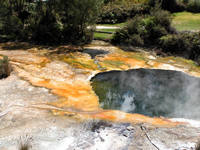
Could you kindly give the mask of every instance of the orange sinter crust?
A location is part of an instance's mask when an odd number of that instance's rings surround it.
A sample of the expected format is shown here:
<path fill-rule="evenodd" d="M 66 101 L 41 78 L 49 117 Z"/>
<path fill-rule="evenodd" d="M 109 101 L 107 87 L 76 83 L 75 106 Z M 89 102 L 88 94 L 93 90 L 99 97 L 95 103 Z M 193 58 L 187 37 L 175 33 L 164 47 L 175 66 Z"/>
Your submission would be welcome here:
<path fill-rule="evenodd" d="M 158 57 L 146 52 L 126 52 L 116 47 L 110 45 L 104 46 L 88 45 L 84 48 L 97 49 L 102 49 L 111 53 L 101 56 L 96 56 L 95 60 L 91 58 L 88 54 L 77 52 L 65 54 L 57 54 L 56 53 L 51 54 L 45 49 L 41 49 L 39 50 L 31 48 L 27 51 L 21 50 L 4 50 L 0 51 L 0 54 L 8 56 L 15 72 L 17 72 L 20 77 L 28 81 L 33 85 L 46 88 L 51 90 L 51 92 L 59 97 L 58 101 L 46 104 L 52 107 L 48 107 L 54 115 L 72 115 L 81 119 L 100 119 L 118 122 L 141 123 L 146 123 L 158 126 L 175 126 L 182 123 L 178 122 L 173 122 L 164 118 L 153 118 L 138 114 L 129 114 L 121 111 L 113 110 L 104 110 L 100 107 L 98 98 L 91 86 L 90 81 L 91 77 L 100 72 L 104 72 L 114 70 L 124 70 L 140 68 L 161 69 L 176 70 L 184 72 L 194 76 L 200 76 L 200 71 L 199 67 L 195 66 L 194 62 L 189 61 L 182 58 L 174 57 L 168 57 L 166 58 Z M 1 49 L 2 44 L 0 46 Z"/>

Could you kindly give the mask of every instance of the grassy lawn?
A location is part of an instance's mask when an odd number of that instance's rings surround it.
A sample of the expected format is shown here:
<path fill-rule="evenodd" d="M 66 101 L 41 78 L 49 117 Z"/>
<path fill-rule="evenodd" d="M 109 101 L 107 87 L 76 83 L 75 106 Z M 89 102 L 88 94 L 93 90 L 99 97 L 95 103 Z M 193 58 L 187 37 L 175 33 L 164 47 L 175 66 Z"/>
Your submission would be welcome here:
<path fill-rule="evenodd" d="M 101 40 L 110 40 L 111 39 L 113 34 L 100 33 L 96 32 L 94 34 L 94 39 Z"/>
<path fill-rule="evenodd" d="M 178 13 L 174 13 L 173 16 L 174 17 L 172 23 L 172 24 L 176 29 L 180 31 L 187 30 L 200 30 L 200 13 L 197 13 L 193 14 L 195 13 L 185 12 L 180 12 Z"/>
<path fill-rule="evenodd" d="M 119 29 L 96 29 L 96 31 L 109 32 L 115 32 Z"/>
<path fill-rule="evenodd" d="M 177 30 L 182 31 L 186 30 L 191 31 L 200 31 L 200 13 L 181 12 L 180 12 L 173 14 L 172 26 L 176 28 Z M 98 39 L 107 40 L 112 38 L 112 35 L 119 29 L 97 29 L 94 35 L 95 39 Z M 121 27 L 121 28 L 125 26 L 127 24 L 125 23 L 120 23 L 118 24 L 98 24 L 98 26 L 116 27 Z M 113 34 L 102 33 L 98 33 L 98 31 L 107 32 L 112 32 Z"/>
<path fill-rule="evenodd" d="M 113 35 L 118 29 L 96 29 L 96 32 L 94 34 L 94 38 L 100 40 L 110 40 L 111 39 Z M 118 24 L 99 24 L 96 26 L 100 26 L 113 27 L 121 27 L 121 28 L 125 26 L 126 23 L 120 23 Z M 99 31 L 104 32 L 111 32 L 109 33 L 99 33 Z M 110 34 L 111 33 L 113 34 Z"/>

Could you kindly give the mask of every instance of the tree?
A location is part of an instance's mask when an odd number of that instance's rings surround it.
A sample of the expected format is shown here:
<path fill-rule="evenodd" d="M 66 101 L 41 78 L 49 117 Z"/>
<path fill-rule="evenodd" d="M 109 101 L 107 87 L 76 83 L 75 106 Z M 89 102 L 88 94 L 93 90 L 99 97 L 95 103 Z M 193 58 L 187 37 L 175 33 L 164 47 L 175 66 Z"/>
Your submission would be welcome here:
<path fill-rule="evenodd" d="M 25 40 L 31 39 L 37 42 L 51 43 L 72 42 L 78 42 L 76 41 L 84 42 L 88 41 L 91 34 L 89 31 L 88 26 L 92 26 L 96 21 L 100 7 L 104 0 L 45 0 L 47 1 L 41 0 L 0 0 L 0 12 L 4 12 L 0 16 L 0 33 L 8 36 L 10 34 L 16 35 L 18 37 L 17 39 Z"/>
<path fill-rule="evenodd" d="M 161 7 L 166 10 L 168 10 L 173 12 L 177 6 L 176 0 L 161 0 Z"/>
<path fill-rule="evenodd" d="M 87 40 L 86 38 L 87 33 L 89 32 L 87 27 L 92 25 L 95 24 L 98 16 L 99 8 L 101 6 L 102 2 L 101 0 L 72 0 L 64 1 L 66 0 L 61 0 L 62 2 L 60 3 L 65 4 L 62 6 L 65 6 L 61 12 L 62 13 L 64 14 L 62 18 L 64 27 L 64 33 L 65 39 L 67 39 L 71 37 L 69 36 L 70 34 L 72 38 L 77 39 L 82 36 L 82 40 Z"/>

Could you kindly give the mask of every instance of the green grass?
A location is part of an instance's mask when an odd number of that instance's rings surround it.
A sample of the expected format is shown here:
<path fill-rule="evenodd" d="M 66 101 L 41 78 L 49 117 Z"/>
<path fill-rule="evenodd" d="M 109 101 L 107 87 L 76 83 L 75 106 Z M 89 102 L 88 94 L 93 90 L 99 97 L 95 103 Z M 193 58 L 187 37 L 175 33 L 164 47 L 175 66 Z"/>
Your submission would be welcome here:
<path fill-rule="evenodd" d="M 94 38 L 100 40 L 108 40 L 112 39 L 113 34 L 119 29 L 98 29 L 96 30 L 97 32 L 94 33 Z M 125 26 L 126 23 L 120 23 L 118 24 L 99 24 L 96 26 L 100 26 L 115 27 L 121 27 L 121 28 Z M 108 33 L 99 33 L 98 31 L 105 32 L 112 32 L 112 34 Z"/>
<path fill-rule="evenodd" d="M 112 34 L 102 33 L 95 32 L 94 35 L 94 39 L 103 40 L 110 40 L 112 38 Z"/>
<path fill-rule="evenodd" d="M 182 31 L 186 30 L 190 31 L 193 30 L 191 31 L 196 31 L 200 30 L 200 13 L 197 13 L 193 14 L 195 13 L 185 12 L 181 12 L 177 13 L 174 13 L 173 16 L 172 26 L 174 26 L 177 30 Z"/>

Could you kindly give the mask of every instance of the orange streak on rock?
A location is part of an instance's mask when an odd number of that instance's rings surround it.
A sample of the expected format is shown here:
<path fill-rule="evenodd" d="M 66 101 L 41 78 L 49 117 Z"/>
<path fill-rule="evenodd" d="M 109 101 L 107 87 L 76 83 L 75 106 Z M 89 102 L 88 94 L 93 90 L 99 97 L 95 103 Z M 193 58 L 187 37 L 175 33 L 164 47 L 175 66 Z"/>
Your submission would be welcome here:
<path fill-rule="evenodd" d="M 31 83 L 36 86 L 44 87 L 49 89 L 56 95 L 60 97 L 59 101 L 50 103 L 53 107 L 54 106 L 60 109 L 54 108 L 50 109 L 54 115 L 73 115 L 80 118 L 87 119 L 100 119 L 119 122 L 140 123 L 148 123 L 157 126 L 175 126 L 181 123 L 173 122 L 164 118 L 153 118 L 138 114 L 129 114 L 124 112 L 113 110 L 103 110 L 100 108 L 98 98 L 93 91 L 89 81 L 84 79 L 87 79 L 94 71 L 99 72 L 101 69 L 105 71 L 114 70 L 123 70 L 141 68 L 168 69 L 168 67 L 174 69 L 179 69 L 185 72 L 189 72 L 190 74 L 200 76 L 200 71 L 195 72 L 191 72 L 187 70 L 183 70 L 184 66 L 183 64 L 181 68 L 176 68 L 168 64 L 168 60 L 162 60 L 165 62 L 159 62 L 157 58 L 153 59 L 149 59 L 145 56 L 134 53 L 129 52 L 125 52 L 117 48 L 108 45 L 107 49 L 110 49 L 111 53 L 104 56 L 98 57 L 96 59 L 100 65 L 100 69 L 88 55 L 80 53 L 74 53 L 69 55 L 65 55 L 59 62 L 62 61 L 66 62 L 68 65 L 63 67 L 62 63 L 51 66 L 47 66 L 50 61 L 48 58 L 38 56 L 37 53 L 33 54 L 29 52 L 20 50 L 16 51 L 0 51 L 1 54 L 8 56 L 14 66 L 16 72 L 18 72 L 19 76 L 26 79 Z M 65 49 L 60 49 L 60 51 L 65 51 Z M 176 63 L 175 59 L 173 63 Z M 104 48 L 106 49 L 106 45 Z"/>
<path fill-rule="evenodd" d="M 54 115 L 65 116 L 65 115 L 70 116 L 72 116 L 78 119 L 84 120 L 89 119 L 98 119 L 108 121 L 110 121 L 122 123 L 142 124 L 144 123 L 152 125 L 158 127 L 173 127 L 179 125 L 184 124 L 186 123 L 180 122 L 173 122 L 165 118 L 153 118 L 146 116 L 138 114 L 130 114 L 123 112 L 115 110 L 103 110 L 87 112 L 86 111 L 84 112 L 79 111 L 74 112 L 66 111 L 62 111 L 52 110 Z"/>
<path fill-rule="evenodd" d="M 167 119 L 163 118 L 153 118 L 139 114 L 130 114 L 119 111 L 113 110 L 108 110 L 110 111 L 106 111 L 92 115 L 93 118 L 95 118 L 107 120 L 121 122 L 128 122 L 136 124 L 141 123 L 146 123 L 151 124 L 157 126 L 174 126 L 182 124 L 183 123 L 177 122 L 173 122 Z"/>
<path fill-rule="evenodd" d="M 98 98 L 93 91 L 91 86 L 90 85 L 80 81 L 77 83 L 69 84 L 61 82 L 56 81 L 58 82 L 52 84 L 51 81 L 46 80 L 48 81 L 42 80 L 44 81 L 40 81 L 33 84 L 35 85 L 45 87 L 49 89 L 52 89 L 52 93 L 62 97 L 58 102 L 52 103 L 54 105 L 58 107 L 70 107 L 75 108 L 80 110 L 89 111 L 99 110 L 99 105 Z"/>
<path fill-rule="evenodd" d="M 135 68 L 135 69 L 138 68 L 146 68 L 147 66 L 145 61 L 143 60 L 142 60 L 131 58 L 125 55 L 121 54 L 117 54 L 113 53 L 115 54 L 110 54 L 102 58 L 99 58 L 100 64 L 105 68 L 107 68 L 107 70 L 120 69 L 120 70 L 124 69 L 125 70 Z"/>

